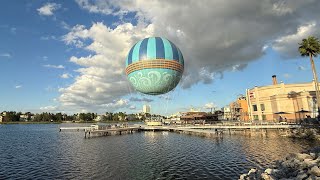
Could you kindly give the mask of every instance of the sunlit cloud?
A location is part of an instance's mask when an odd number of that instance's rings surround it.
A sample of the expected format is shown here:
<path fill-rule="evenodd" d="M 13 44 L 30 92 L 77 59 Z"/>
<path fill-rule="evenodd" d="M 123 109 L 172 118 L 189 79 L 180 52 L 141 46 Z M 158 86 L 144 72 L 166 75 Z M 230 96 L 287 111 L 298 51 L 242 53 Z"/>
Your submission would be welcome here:
<path fill-rule="evenodd" d="M 64 79 L 68 79 L 68 78 L 72 77 L 72 75 L 68 73 L 65 73 L 59 76 Z"/>
<path fill-rule="evenodd" d="M 62 69 L 66 68 L 62 65 L 57 65 L 45 64 L 47 65 L 42 65 L 45 67 L 50 68 L 61 69 Z"/>
<path fill-rule="evenodd" d="M 0 57 L 11 58 L 13 56 L 9 53 L 2 53 L 1 52 Z"/>
<path fill-rule="evenodd" d="M 37 10 L 39 14 L 39 15 L 46 16 L 50 16 L 54 15 L 54 11 L 59 10 L 57 9 L 61 8 L 61 5 L 56 3 L 48 3 L 46 4 L 40 8 L 38 9 Z"/>

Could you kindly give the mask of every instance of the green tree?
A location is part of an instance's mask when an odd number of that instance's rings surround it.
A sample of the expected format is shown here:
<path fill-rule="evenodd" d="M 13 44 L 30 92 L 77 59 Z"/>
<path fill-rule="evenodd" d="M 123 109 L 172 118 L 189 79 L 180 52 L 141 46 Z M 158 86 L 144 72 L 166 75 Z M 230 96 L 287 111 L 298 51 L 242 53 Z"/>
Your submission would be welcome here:
<path fill-rule="evenodd" d="M 318 39 L 318 38 L 311 36 L 307 37 L 309 38 L 303 39 L 301 43 L 299 43 L 299 51 L 302 57 L 303 56 L 309 56 L 313 74 L 314 79 L 315 83 L 315 87 L 317 103 L 318 107 L 318 118 L 319 120 L 320 110 L 320 105 L 319 90 L 318 79 L 316 69 L 314 63 L 313 57 L 317 57 L 318 54 L 320 54 L 320 42 Z"/>

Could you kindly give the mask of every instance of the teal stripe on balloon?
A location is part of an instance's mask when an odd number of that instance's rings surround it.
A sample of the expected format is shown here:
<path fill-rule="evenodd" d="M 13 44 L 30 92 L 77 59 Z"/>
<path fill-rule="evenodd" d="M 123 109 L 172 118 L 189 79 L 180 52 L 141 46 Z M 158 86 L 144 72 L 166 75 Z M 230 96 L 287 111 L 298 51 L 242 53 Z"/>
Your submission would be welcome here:
<path fill-rule="evenodd" d="M 125 67 L 129 66 L 128 65 L 128 55 L 126 58 L 126 66 Z"/>
<path fill-rule="evenodd" d="M 156 45 L 156 41 L 154 37 L 152 37 L 148 39 L 147 50 L 147 59 L 150 60 L 156 59 L 156 50 L 157 52 Z"/>
<path fill-rule="evenodd" d="M 184 59 L 182 54 L 179 48 L 177 48 L 179 56 L 179 62 L 180 64 L 184 64 Z"/>
<path fill-rule="evenodd" d="M 161 38 L 163 42 L 165 51 L 165 59 L 169 60 L 173 60 L 173 55 L 172 48 L 170 43 L 167 39 Z"/>
<path fill-rule="evenodd" d="M 142 40 L 138 42 L 134 47 L 132 55 L 132 63 L 134 63 L 138 61 L 139 61 L 139 51 Z"/>

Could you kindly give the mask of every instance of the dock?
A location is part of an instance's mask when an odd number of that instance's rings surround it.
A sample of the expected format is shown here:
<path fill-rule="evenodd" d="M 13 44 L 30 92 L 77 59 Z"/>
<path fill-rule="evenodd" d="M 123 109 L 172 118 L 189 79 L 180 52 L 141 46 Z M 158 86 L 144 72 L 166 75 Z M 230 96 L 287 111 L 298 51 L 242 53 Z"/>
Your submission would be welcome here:
<path fill-rule="evenodd" d="M 252 131 L 256 131 L 267 132 L 267 130 L 272 130 L 272 129 L 276 130 L 287 131 L 291 129 L 301 128 L 301 125 L 295 124 L 268 124 L 240 125 L 207 125 L 185 126 L 150 126 L 139 124 L 135 125 L 129 125 L 131 126 L 125 125 L 120 126 L 100 125 L 92 125 L 88 127 L 60 127 L 60 132 L 65 131 L 84 130 L 85 134 L 85 138 L 114 135 L 131 134 L 135 132 L 146 131 L 165 131 L 181 133 L 185 134 L 203 136 L 207 137 L 220 136 L 225 132 L 229 132 L 230 135 L 232 131 L 245 131 L 249 130 Z"/>
<path fill-rule="evenodd" d="M 82 130 L 82 131 L 94 129 L 91 127 L 60 127 L 59 129 L 60 133 L 62 131 L 78 131 Z"/>

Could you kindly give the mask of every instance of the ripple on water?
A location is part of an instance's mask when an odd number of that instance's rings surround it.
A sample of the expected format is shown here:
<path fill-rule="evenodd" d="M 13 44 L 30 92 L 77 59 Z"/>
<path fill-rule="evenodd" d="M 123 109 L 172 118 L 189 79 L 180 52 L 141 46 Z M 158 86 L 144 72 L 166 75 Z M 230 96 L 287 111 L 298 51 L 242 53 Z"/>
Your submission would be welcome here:
<path fill-rule="evenodd" d="M 246 172 L 253 167 L 261 167 L 273 164 L 275 160 L 285 157 L 287 153 L 296 152 L 320 144 L 313 144 L 302 141 L 293 141 L 289 139 L 280 137 L 276 132 L 268 132 L 269 137 L 236 135 L 226 135 L 222 138 L 205 138 L 165 132 L 144 132 L 124 135 L 85 139 L 83 137 L 83 132 L 58 132 L 59 125 L 5 125 L 0 128 L 0 179 L 124 179 L 237 179 L 239 175 Z"/>

